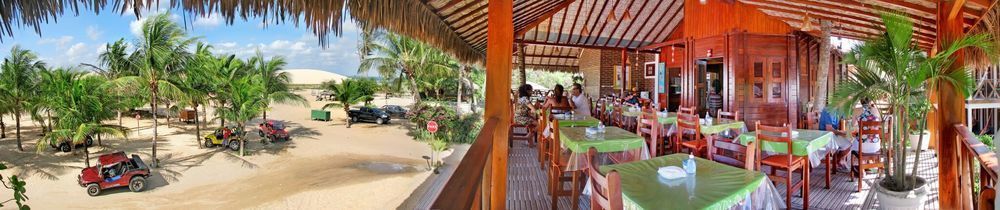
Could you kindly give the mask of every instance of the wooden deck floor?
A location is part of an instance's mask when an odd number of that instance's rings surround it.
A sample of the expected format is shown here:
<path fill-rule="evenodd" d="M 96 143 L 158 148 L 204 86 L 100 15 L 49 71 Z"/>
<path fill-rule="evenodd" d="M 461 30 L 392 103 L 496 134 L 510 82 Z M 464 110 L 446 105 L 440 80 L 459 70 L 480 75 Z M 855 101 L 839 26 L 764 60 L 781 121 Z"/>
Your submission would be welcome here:
<path fill-rule="evenodd" d="M 511 209 L 549 209 L 551 205 L 550 197 L 546 193 L 546 172 L 541 169 L 537 161 L 537 156 L 535 148 L 528 148 L 523 141 L 517 141 L 510 151 L 510 158 L 508 164 L 508 184 L 507 207 Z M 863 182 L 862 192 L 856 192 L 856 182 L 851 182 L 845 173 L 833 174 L 830 189 L 825 189 L 825 167 L 817 167 L 812 173 L 811 178 L 810 209 L 876 209 L 878 204 L 873 193 L 869 193 L 871 183 L 877 179 L 876 175 L 870 173 Z M 918 175 L 928 180 L 931 194 L 925 204 L 927 209 L 938 209 L 937 170 L 937 157 L 931 149 L 921 155 L 921 164 L 918 169 Z M 567 197 L 560 197 L 558 203 L 559 209 L 571 209 L 571 200 Z M 802 209 L 802 201 L 801 197 L 793 197 L 793 209 Z M 580 197 L 580 209 L 589 209 L 588 197 Z M 784 195 L 784 186 L 776 183 L 776 187 Z"/>

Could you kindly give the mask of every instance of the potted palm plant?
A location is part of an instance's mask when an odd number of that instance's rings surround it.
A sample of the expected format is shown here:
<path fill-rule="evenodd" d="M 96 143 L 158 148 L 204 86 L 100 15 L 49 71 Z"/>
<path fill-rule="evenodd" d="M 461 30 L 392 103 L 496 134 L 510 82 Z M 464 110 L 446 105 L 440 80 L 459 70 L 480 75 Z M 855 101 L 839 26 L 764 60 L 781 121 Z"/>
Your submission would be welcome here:
<path fill-rule="evenodd" d="M 865 98 L 888 105 L 888 109 L 877 109 L 883 117 L 891 117 L 892 121 L 883 121 L 883 129 L 889 131 L 881 141 L 882 150 L 891 152 L 882 152 L 886 170 L 881 170 L 882 176 L 872 187 L 883 209 L 922 209 L 929 190 L 926 185 L 926 180 L 916 175 L 916 170 L 907 173 L 907 158 L 911 155 L 906 150 L 907 136 L 912 128 L 910 121 L 923 121 L 925 118 L 913 119 L 912 112 L 924 112 L 928 111 L 914 109 L 909 105 L 915 101 L 913 95 L 922 94 L 922 90 L 929 90 L 944 84 L 953 86 L 956 92 L 943 94 L 961 94 L 967 97 L 974 87 L 971 71 L 961 66 L 954 66 L 953 54 L 962 49 L 970 49 L 981 50 L 988 55 L 994 55 L 994 47 L 992 39 L 984 34 L 969 35 L 945 44 L 946 47 L 929 56 L 912 42 L 914 30 L 913 23 L 907 16 L 892 12 L 887 12 L 880 15 L 886 31 L 882 35 L 866 41 L 852 49 L 844 57 L 843 63 L 855 66 L 856 70 L 838 84 L 830 103 L 835 113 L 850 117 L 857 102 Z M 919 149 L 913 158 L 914 163 L 913 170 L 919 163 Z"/>

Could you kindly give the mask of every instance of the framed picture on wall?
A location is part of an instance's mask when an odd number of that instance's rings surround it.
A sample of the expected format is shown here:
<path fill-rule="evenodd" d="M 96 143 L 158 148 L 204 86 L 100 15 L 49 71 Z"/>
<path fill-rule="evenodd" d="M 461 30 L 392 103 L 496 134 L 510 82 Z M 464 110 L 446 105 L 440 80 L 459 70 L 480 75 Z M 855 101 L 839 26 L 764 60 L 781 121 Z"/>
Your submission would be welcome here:
<path fill-rule="evenodd" d="M 763 82 L 758 82 L 754 83 L 752 88 L 753 90 L 753 97 L 758 99 L 762 99 L 764 96 L 764 86 Z"/>
<path fill-rule="evenodd" d="M 622 66 L 614 66 L 615 78 L 613 86 L 614 92 L 617 92 L 622 89 L 624 83 L 625 83 L 623 71 L 622 70 Z"/>
<path fill-rule="evenodd" d="M 655 79 L 657 74 L 656 73 L 656 63 L 654 62 L 646 62 L 644 66 L 644 77 L 647 79 Z"/>
<path fill-rule="evenodd" d="M 667 82 L 665 63 L 656 63 L 658 69 L 659 69 L 656 74 L 656 77 L 658 93 L 666 93 L 666 80 Z"/>
<path fill-rule="evenodd" d="M 771 98 L 782 98 L 782 92 L 781 83 L 779 82 L 774 82 L 776 83 L 772 83 L 771 92 Z"/>

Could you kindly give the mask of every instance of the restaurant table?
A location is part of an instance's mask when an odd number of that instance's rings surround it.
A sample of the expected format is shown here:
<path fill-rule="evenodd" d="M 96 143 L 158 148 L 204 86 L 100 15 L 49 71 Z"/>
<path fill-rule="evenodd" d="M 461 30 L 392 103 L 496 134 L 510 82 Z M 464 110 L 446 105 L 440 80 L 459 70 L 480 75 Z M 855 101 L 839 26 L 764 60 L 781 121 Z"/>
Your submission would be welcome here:
<path fill-rule="evenodd" d="M 583 170 L 587 168 L 586 159 L 588 150 L 592 147 L 596 148 L 599 153 L 610 155 L 619 155 L 623 157 L 637 157 L 641 160 L 649 159 L 648 148 L 644 139 L 636 134 L 617 127 L 607 126 L 603 133 L 592 134 L 588 135 L 586 131 L 587 127 L 564 127 L 560 125 L 560 140 L 562 148 L 568 150 L 569 160 L 566 171 L 572 171 Z"/>
<path fill-rule="evenodd" d="M 763 173 L 734 167 L 705 159 L 695 158 L 696 166 L 696 173 L 683 178 L 669 180 L 661 177 L 657 171 L 660 167 L 673 166 L 682 167 L 682 162 L 689 157 L 685 154 L 674 154 L 650 159 L 611 165 L 601 166 L 600 170 L 604 175 L 615 169 L 620 175 L 624 209 L 785 209 L 784 197 L 780 195 L 767 177 Z"/>
<path fill-rule="evenodd" d="M 826 159 L 825 166 L 829 169 L 824 171 L 826 171 L 826 188 L 829 189 L 830 185 L 830 178 L 832 170 L 828 170 L 832 167 L 831 160 L 831 151 L 836 151 L 839 145 L 832 138 L 834 134 L 828 131 L 811 130 L 803 129 L 793 129 L 792 140 L 792 155 L 803 157 L 807 157 L 811 168 L 818 166 Z M 787 145 L 783 143 L 767 141 L 758 145 L 765 154 L 787 154 L 788 150 Z M 745 145 L 752 141 L 756 141 L 756 132 L 746 132 L 741 134 L 738 138 L 740 144 Z"/>
<path fill-rule="evenodd" d="M 792 141 L 792 154 L 796 156 L 808 157 L 810 163 L 815 166 L 820 164 L 823 159 L 827 156 L 828 152 L 836 150 L 838 146 L 836 142 L 832 140 L 834 133 L 827 131 L 812 130 L 802 129 L 794 129 L 793 132 L 797 132 L 797 136 L 793 134 Z M 778 142 L 772 142 L 769 141 L 759 144 L 761 151 L 776 154 L 784 154 L 788 153 L 786 144 Z M 745 145 L 752 141 L 756 141 L 756 132 L 745 132 L 740 135 L 738 139 L 740 144 Z"/>
<path fill-rule="evenodd" d="M 701 133 L 705 135 L 712 135 L 719 134 L 723 132 L 728 131 L 732 129 L 740 129 L 742 133 L 742 131 L 746 131 L 746 124 L 742 121 L 734 120 L 719 118 L 714 118 L 710 120 L 703 119 L 698 123 L 700 123 Z"/>
<path fill-rule="evenodd" d="M 558 120 L 561 127 L 591 127 L 599 125 L 601 122 L 597 119 L 589 115 L 577 114 L 568 115 L 566 114 L 556 114 L 552 116 Z"/>

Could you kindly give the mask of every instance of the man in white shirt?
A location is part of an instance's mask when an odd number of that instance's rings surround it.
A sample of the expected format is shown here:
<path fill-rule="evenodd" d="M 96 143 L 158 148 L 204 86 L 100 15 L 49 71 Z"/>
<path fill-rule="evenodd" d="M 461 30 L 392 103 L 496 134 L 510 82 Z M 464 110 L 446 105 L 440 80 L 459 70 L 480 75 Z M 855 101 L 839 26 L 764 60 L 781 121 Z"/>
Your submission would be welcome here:
<path fill-rule="evenodd" d="M 571 104 L 576 115 L 591 115 L 590 104 L 590 98 L 582 93 L 582 85 L 578 83 L 573 83 L 571 91 Z"/>

